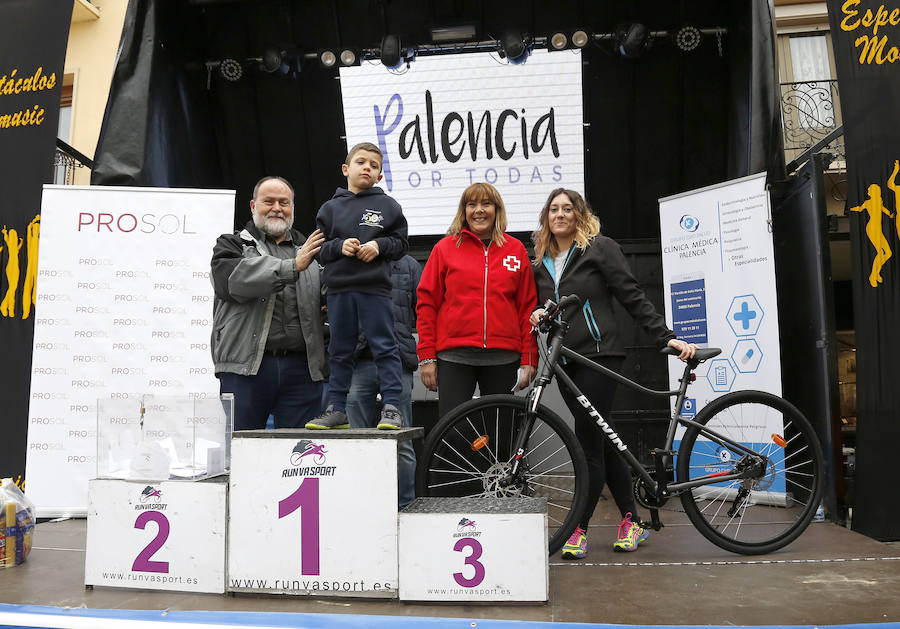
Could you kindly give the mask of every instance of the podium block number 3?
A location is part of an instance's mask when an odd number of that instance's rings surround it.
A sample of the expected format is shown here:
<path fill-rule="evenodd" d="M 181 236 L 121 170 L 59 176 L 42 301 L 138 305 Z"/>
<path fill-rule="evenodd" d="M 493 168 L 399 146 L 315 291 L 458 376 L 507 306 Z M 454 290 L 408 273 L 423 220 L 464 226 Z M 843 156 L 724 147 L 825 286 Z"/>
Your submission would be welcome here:
<path fill-rule="evenodd" d="M 464 560 L 464 564 L 474 567 L 474 575 L 470 578 L 465 577 L 463 572 L 457 572 L 453 574 L 453 578 L 459 586 L 471 588 L 481 584 L 485 577 L 485 569 L 483 564 L 477 560 L 482 556 L 483 550 L 479 541 L 473 538 L 460 538 L 454 545 L 453 550 L 457 552 L 461 552 L 465 549 L 470 548 L 471 552 Z"/>
<path fill-rule="evenodd" d="M 279 502 L 279 519 L 291 514 L 301 507 L 300 527 L 301 531 L 300 539 L 301 569 L 301 575 L 320 575 L 319 554 L 319 478 L 305 478 L 293 493 Z"/>
<path fill-rule="evenodd" d="M 144 511 L 137 518 L 134 525 L 134 529 L 145 529 L 147 522 L 156 522 L 158 529 L 157 534 L 137 556 L 134 561 L 132 567 L 133 571 L 142 572 L 169 573 L 169 563 L 161 561 L 150 561 L 151 557 L 165 544 L 170 532 L 170 524 L 164 513 L 157 511 Z"/>

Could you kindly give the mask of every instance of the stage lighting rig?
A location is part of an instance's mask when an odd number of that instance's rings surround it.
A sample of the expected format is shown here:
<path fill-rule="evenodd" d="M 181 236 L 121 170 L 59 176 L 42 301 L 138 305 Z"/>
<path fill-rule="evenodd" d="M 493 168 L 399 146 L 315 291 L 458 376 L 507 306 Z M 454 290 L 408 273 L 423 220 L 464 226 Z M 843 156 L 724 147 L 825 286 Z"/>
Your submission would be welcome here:
<path fill-rule="evenodd" d="M 675 43 L 679 50 L 686 52 L 695 50 L 701 44 L 701 33 L 698 28 L 691 26 L 684 26 L 677 31 L 674 37 Z"/>
<path fill-rule="evenodd" d="M 520 64 L 525 62 L 531 53 L 533 46 L 533 41 L 519 31 L 507 31 L 499 43 L 498 52 L 501 58 L 506 58 L 509 63 L 514 64 Z"/>
<path fill-rule="evenodd" d="M 405 64 L 408 68 L 410 64 L 415 58 L 416 54 L 416 50 L 412 47 L 402 48 L 399 35 L 390 34 L 384 36 L 381 43 L 380 50 L 380 58 L 383 65 L 390 70 L 397 70 Z"/>
<path fill-rule="evenodd" d="M 579 49 L 584 47 L 590 42 L 590 37 L 586 30 L 582 29 L 577 29 L 572 31 L 556 31 L 546 37 L 545 42 L 547 50 L 551 52 L 570 49 Z"/>
<path fill-rule="evenodd" d="M 634 22 L 630 23 L 620 24 L 612 35 L 613 46 L 615 51 L 625 58 L 633 59 L 638 57 L 651 46 L 651 41 L 650 33 L 646 26 L 641 23 Z"/>

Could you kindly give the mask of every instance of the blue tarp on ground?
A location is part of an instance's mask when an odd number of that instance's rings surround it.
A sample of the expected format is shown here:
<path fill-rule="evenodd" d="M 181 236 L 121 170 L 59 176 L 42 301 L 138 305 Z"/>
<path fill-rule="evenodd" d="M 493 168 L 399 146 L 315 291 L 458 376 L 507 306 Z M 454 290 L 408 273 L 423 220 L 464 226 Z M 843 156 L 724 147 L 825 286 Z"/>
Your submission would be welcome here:
<path fill-rule="evenodd" d="M 180 611 L 63 608 L 44 606 L 0 604 L 0 627 L 63 629 L 149 626 L 153 623 L 166 624 L 166 629 L 172 629 L 172 625 L 190 625 L 191 629 L 241 626 L 245 628 L 262 627 L 285 627 L 309 629 L 375 629 L 403 627 L 424 627 L 428 629 L 503 629 L 524 626 L 528 629 L 559 629 L 566 626 L 605 628 L 635 627 L 646 628 L 677 627 L 668 625 L 617 625 L 594 623 L 572 623 L 456 618 L 410 617 L 367 615 L 260 612 Z M 768 626 L 780 629 L 826 629 L 830 627 L 845 629 L 900 629 L 900 622 L 840 625 L 802 625 Z M 694 626 L 678 625 L 678 629 L 716 629 L 715 625 Z M 726 629 L 735 629 L 735 625 L 728 625 Z"/>

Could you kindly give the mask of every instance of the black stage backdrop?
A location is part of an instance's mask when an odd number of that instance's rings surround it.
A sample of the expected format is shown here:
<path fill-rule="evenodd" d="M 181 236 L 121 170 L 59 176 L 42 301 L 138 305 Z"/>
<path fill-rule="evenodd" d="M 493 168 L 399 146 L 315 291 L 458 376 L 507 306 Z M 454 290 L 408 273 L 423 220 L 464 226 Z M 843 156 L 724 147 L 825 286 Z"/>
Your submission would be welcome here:
<path fill-rule="evenodd" d="M 21 485 L 24 473 L 34 317 L 36 313 L 33 297 L 37 268 L 37 251 L 42 184 L 51 181 L 66 47 L 73 6 L 72 0 L 1 0 L 0 5 L 0 168 L 0 224 L 3 228 L 0 258 L 0 407 L 0 477 L 14 477 Z"/>
<path fill-rule="evenodd" d="M 851 241 L 853 265 L 853 291 L 857 349 L 857 438 L 852 529 L 881 540 L 900 539 L 900 503 L 895 490 L 888 489 L 896 477 L 894 446 L 900 442 L 900 387 L 896 384 L 900 368 L 900 259 L 897 212 L 900 207 L 900 142 L 900 0 L 861 1 L 831 0 L 828 5 L 844 122 L 848 183 L 847 209 L 851 218 Z"/>
<path fill-rule="evenodd" d="M 576 26 L 607 34 L 622 22 L 641 21 L 652 31 L 675 31 L 685 24 L 728 29 L 720 41 L 708 34 L 694 52 L 681 53 L 670 40 L 658 40 L 641 58 L 629 61 L 613 54 L 609 42 L 584 49 L 584 75 L 586 191 L 610 236 L 620 239 L 659 239 L 657 198 L 767 169 L 776 179 L 784 176 L 777 102 L 772 16 L 767 0 L 647 0 L 634 2 L 565 0 L 513 3 L 481 0 L 423 3 L 416 0 L 289 0 L 258 2 L 132 0 L 93 171 L 93 184 L 218 187 L 237 189 L 236 225 L 246 222 L 250 188 L 261 175 L 279 173 L 297 188 L 297 228 L 310 230 L 318 206 L 345 182 L 338 167 L 346 155 L 338 73 L 307 66 L 296 77 L 269 75 L 249 67 L 241 80 L 229 83 L 214 73 L 209 84 L 204 62 L 229 57 L 243 59 L 260 56 L 268 45 L 311 51 L 327 47 L 377 47 L 385 32 L 400 33 L 410 42 L 428 43 L 430 25 L 473 23 L 482 37 L 515 27 L 539 36 Z M 413 238 L 412 250 L 422 256 L 437 238 Z"/>

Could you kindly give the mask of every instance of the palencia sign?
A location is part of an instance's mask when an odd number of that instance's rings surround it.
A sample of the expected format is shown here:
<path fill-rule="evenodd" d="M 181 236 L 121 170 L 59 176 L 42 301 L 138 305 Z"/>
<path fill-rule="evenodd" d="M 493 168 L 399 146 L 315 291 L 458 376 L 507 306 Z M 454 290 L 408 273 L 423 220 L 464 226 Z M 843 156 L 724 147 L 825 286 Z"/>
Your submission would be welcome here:
<path fill-rule="evenodd" d="M 461 192 L 471 183 L 483 181 L 496 185 L 503 197 L 509 218 L 508 231 L 530 231 L 536 226 L 537 215 L 549 192 L 559 186 L 584 189 L 581 56 L 579 50 L 561 53 L 536 52 L 524 65 L 510 65 L 489 53 L 419 58 L 403 73 L 391 72 L 378 63 L 341 69 L 341 77 L 347 146 L 366 141 L 378 144 L 384 154 L 383 179 L 380 185 L 403 206 L 412 235 L 444 234 L 457 209 Z"/>

